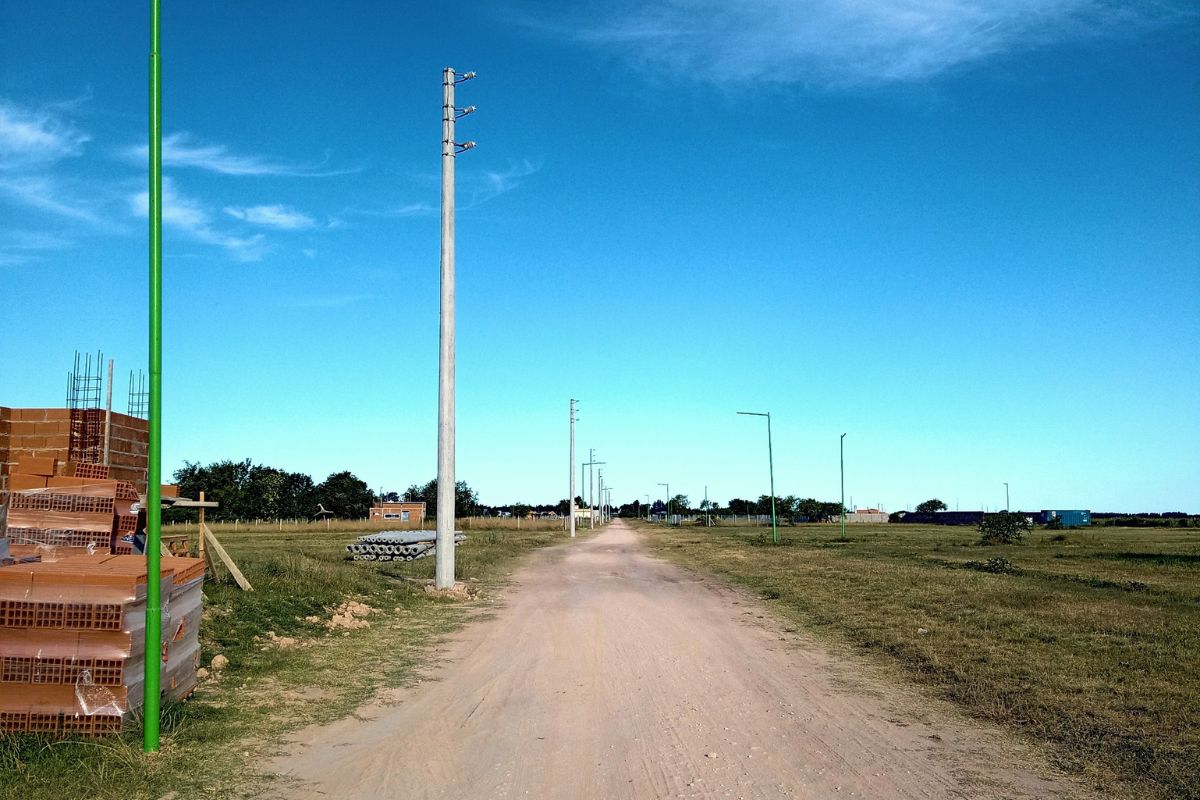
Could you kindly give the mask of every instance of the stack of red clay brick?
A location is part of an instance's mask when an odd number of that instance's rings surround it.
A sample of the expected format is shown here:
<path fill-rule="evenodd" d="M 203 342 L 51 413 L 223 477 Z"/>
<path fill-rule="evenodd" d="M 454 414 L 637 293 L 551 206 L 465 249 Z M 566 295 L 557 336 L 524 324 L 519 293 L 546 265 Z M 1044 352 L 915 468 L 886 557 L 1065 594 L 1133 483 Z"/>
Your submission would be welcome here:
<path fill-rule="evenodd" d="M 83 555 L 68 556 L 53 562 L 29 563 L 0 567 L 0 732 L 38 732 L 51 735 L 103 735 L 119 731 L 128 714 L 143 704 L 147 567 L 142 555 Z M 202 559 L 163 557 L 161 571 L 162 643 L 156 648 L 161 659 L 161 687 L 165 699 L 180 699 L 193 690 L 199 661 L 198 635 L 204 567 Z"/>
<path fill-rule="evenodd" d="M 21 459 L 28 457 L 47 457 L 61 461 L 96 462 L 108 461 L 110 478 L 132 482 L 140 493 L 145 493 L 148 461 L 148 422 L 143 419 L 113 412 L 109 417 L 103 409 L 32 408 L 12 408 L 0 405 L 0 490 L 7 489 L 6 481 Z M 108 459 L 104 458 L 107 440 Z"/>
<path fill-rule="evenodd" d="M 7 534 L 12 554 L 17 556 L 41 554 L 44 559 L 82 553 L 133 553 L 133 537 L 138 528 L 137 502 L 139 498 L 132 482 L 109 480 L 108 467 L 96 464 L 57 461 L 51 458 L 27 457 L 18 461 L 8 479 L 8 507 Z"/>

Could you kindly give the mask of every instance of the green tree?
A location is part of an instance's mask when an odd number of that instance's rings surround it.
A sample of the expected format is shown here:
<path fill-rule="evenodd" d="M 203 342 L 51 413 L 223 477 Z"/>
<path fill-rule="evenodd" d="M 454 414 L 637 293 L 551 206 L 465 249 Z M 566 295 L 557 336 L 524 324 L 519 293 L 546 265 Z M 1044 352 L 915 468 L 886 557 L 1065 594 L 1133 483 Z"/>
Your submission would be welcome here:
<path fill-rule="evenodd" d="M 682 494 L 678 494 L 670 500 L 670 513 L 683 515 L 689 513 L 690 507 L 690 502 L 688 497 Z"/>
<path fill-rule="evenodd" d="M 412 485 L 404 493 L 404 501 L 409 502 L 426 502 L 426 517 L 435 517 L 437 510 L 437 482 L 436 478 L 423 485 Z M 457 481 L 456 486 L 456 517 L 475 515 L 479 504 L 477 493 L 464 481 Z"/>
<path fill-rule="evenodd" d="M 329 475 L 317 488 L 315 493 L 317 500 L 327 510 L 333 513 L 335 517 L 350 519 L 366 517 L 375 497 L 366 482 L 356 477 L 348 470 Z"/>
<path fill-rule="evenodd" d="M 939 499 L 934 498 L 920 503 L 915 509 L 917 513 L 930 514 L 939 511 L 943 511 L 947 509 L 947 505 Z"/>
<path fill-rule="evenodd" d="M 282 482 L 278 507 L 278 518 L 301 519 L 309 517 L 313 514 L 317 503 L 316 494 L 316 485 L 311 476 L 303 473 L 282 473 Z"/>
<path fill-rule="evenodd" d="M 977 527 L 980 537 L 978 544 L 987 545 L 1014 544 L 1020 542 L 1023 534 L 1030 531 L 1032 527 L 1027 518 L 1021 514 L 1006 511 L 985 515 Z"/>

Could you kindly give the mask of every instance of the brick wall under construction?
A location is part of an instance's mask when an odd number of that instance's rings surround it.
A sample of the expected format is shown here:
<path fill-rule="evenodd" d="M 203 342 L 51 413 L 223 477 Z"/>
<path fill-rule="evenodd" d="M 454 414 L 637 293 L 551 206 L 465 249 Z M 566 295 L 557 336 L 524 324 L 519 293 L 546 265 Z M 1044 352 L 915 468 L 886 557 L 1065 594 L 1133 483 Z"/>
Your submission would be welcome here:
<path fill-rule="evenodd" d="M 11 408 L 0 406 L 0 492 L 7 491 L 8 477 L 19 458 L 51 458 L 63 462 L 70 461 L 100 463 L 103 459 L 105 424 L 105 411 L 100 409 L 32 408 Z M 148 421 L 116 412 L 111 414 L 110 459 L 110 474 L 113 480 L 132 482 L 139 493 L 145 493 L 148 462 Z"/>

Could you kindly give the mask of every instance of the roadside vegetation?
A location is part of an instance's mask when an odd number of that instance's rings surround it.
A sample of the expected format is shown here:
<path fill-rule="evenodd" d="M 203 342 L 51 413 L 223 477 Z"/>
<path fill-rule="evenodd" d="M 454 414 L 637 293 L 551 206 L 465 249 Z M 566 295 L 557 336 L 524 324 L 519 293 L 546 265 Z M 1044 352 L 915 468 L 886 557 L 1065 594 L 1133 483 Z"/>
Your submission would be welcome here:
<path fill-rule="evenodd" d="M 1027 531 L 1019 544 L 979 545 L 981 531 L 969 526 L 853 525 L 844 542 L 836 525 L 803 525 L 781 529 L 781 544 L 773 547 L 769 527 L 665 527 L 640 523 L 648 543 L 659 555 L 752 589 L 780 614 L 831 644 L 852 649 L 958 703 L 972 715 L 1016 729 L 1047 745 L 1054 762 L 1094 783 L 1105 796 L 1200 799 L 1200 532 L 1193 529 Z"/>
<path fill-rule="evenodd" d="M 335 522 L 328 531 L 323 524 L 298 532 L 268 527 L 219 533 L 222 542 L 254 586 L 254 592 L 241 592 L 226 575 L 205 585 L 205 612 L 201 629 L 202 663 L 207 669 L 218 654 L 228 659 L 228 666 L 204 679 L 191 700 L 165 709 L 161 753 L 147 756 L 141 752 L 140 726 L 133 724 L 124 736 L 97 740 L 52 740 L 33 735 L 0 737 L 0 798 L 15 800 L 206 798 L 258 797 L 269 780 L 264 761 L 282 748 L 288 734 L 308 724 L 329 722 L 346 715 L 380 690 L 416 682 L 436 639 L 486 610 L 523 554 L 563 539 L 560 532 L 542 527 L 531 531 L 524 522 L 520 531 L 506 528 L 474 529 L 457 552 L 457 572 L 475 596 L 463 602 L 426 593 L 423 582 L 433 577 L 434 558 L 408 562 L 347 562 L 344 547 L 362 530 L 346 531 Z"/>

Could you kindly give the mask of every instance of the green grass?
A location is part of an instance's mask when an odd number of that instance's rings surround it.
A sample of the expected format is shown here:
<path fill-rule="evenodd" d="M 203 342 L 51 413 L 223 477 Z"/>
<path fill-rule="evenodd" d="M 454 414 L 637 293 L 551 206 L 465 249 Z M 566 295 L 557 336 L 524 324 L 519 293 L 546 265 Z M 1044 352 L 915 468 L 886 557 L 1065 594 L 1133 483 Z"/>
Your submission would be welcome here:
<path fill-rule="evenodd" d="M 332 721 L 345 715 L 383 688 L 401 686 L 417 678 L 434 640 L 487 608 L 491 590 L 504 584 L 521 557 L 533 549 L 562 540 L 561 532 L 523 529 L 473 530 L 457 555 L 458 578 L 482 590 L 476 601 L 460 602 L 428 595 L 415 580 L 433 577 L 433 558 L 409 562 L 346 562 L 344 546 L 356 536 L 353 532 L 246 530 L 217 534 L 255 588 L 242 593 L 225 574 L 205 585 L 205 616 L 201 627 L 202 661 L 206 667 L 217 652 L 231 660 L 219 680 L 204 682 L 190 701 L 165 708 L 161 753 L 143 755 L 139 729 L 106 740 L 50 740 L 36 736 L 0 736 L 0 799 L 59 800 L 66 798 L 156 799 L 175 791 L 178 798 L 225 798 L 258 796 L 270 778 L 262 772 L 263 760 L 278 751 L 287 734 L 306 724 Z M 311 615 L 329 619 L 330 611 L 350 597 L 379 610 L 367 618 L 372 626 L 346 633 L 304 620 Z M 282 649 L 265 644 L 269 633 L 298 639 L 298 646 Z"/>
<path fill-rule="evenodd" d="M 649 543 L 660 555 L 751 588 L 781 614 L 832 644 L 846 646 L 952 700 L 977 717 L 1005 725 L 1046 744 L 1057 765 L 1086 777 L 1109 795 L 1116 780 L 1127 797 L 1200 799 L 1200 532 L 1193 529 L 1105 529 L 1097 531 L 1035 532 L 1021 545 L 979 547 L 974 528 L 898 525 L 853 525 L 842 542 L 836 526 L 812 525 L 781 528 L 781 546 L 771 546 L 769 528 L 663 528 L 642 524 Z"/>

